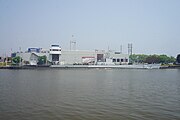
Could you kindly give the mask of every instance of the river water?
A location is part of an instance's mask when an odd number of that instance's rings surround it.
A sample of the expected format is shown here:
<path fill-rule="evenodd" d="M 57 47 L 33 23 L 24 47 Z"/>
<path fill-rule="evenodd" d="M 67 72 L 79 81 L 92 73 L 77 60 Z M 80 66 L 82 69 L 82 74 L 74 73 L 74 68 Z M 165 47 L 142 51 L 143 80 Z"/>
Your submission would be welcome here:
<path fill-rule="evenodd" d="M 73 120 L 180 120 L 180 69 L 152 69 L 148 70 L 136 69 L 48 69 L 26 70 L 4 70 L 0 69 L 0 120 Z"/>

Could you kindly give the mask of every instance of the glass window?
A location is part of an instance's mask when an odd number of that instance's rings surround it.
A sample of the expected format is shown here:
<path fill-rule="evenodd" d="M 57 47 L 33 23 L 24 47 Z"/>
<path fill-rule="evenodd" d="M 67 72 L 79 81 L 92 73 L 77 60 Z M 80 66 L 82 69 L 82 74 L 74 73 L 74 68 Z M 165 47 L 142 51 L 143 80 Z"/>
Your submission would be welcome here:
<path fill-rule="evenodd" d="M 116 59 L 113 59 L 113 62 L 116 62 Z"/>
<path fill-rule="evenodd" d="M 53 47 L 59 47 L 59 45 L 50 45 Z"/>
<path fill-rule="evenodd" d="M 120 62 L 120 59 L 117 59 L 117 62 Z"/>

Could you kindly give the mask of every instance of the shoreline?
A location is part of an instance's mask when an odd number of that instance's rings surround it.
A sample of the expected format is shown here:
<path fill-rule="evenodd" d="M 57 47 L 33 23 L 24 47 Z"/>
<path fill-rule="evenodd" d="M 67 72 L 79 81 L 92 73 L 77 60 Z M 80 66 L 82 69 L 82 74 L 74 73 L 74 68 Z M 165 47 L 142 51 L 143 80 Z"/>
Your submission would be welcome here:
<path fill-rule="evenodd" d="M 83 69 L 81 68 L 88 69 L 180 69 L 180 65 L 176 65 L 170 66 L 171 65 L 166 66 L 162 66 L 158 64 L 149 64 L 145 65 L 141 64 L 136 64 L 138 65 L 50 65 L 52 66 L 48 65 L 36 66 L 31 65 L 21 66 L 1 66 L 0 69 Z"/>
<path fill-rule="evenodd" d="M 6 66 L 0 67 L 0 69 L 79 69 L 83 68 L 88 69 L 161 69 L 161 67 L 158 63 L 158 65 L 152 64 L 145 65 L 141 64 L 139 65 L 59 65 L 43 66 L 28 66 L 30 65 L 26 66 Z"/>

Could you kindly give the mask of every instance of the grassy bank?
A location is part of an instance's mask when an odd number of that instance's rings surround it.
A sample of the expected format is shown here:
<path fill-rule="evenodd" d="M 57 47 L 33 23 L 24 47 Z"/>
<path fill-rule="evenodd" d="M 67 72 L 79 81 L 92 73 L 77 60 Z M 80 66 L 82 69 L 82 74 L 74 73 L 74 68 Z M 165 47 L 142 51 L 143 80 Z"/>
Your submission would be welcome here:
<path fill-rule="evenodd" d="M 7 66 L 5 65 L 10 66 L 11 64 L 12 63 L 0 62 L 0 63 L 0 67 Z"/>

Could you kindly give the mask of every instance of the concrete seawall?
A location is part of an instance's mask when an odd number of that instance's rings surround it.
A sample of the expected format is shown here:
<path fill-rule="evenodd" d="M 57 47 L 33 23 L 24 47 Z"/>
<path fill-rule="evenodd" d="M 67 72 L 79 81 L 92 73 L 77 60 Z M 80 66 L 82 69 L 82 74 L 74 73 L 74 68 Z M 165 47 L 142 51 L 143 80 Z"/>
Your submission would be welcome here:
<path fill-rule="evenodd" d="M 69 68 L 69 69 L 73 68 L 71 69 L 85 68 L 89 69 L 96 68 L 104 68 L 119 69 L 157 69 L 161 68 L 159 64 L 158 65 L 154 64 L 142 65 L 144 64 L 139 64 L 137 65 L 59 65 L 43 66 L 8 66 L 0 67 L 0 69 L 64 69 Z"/>

